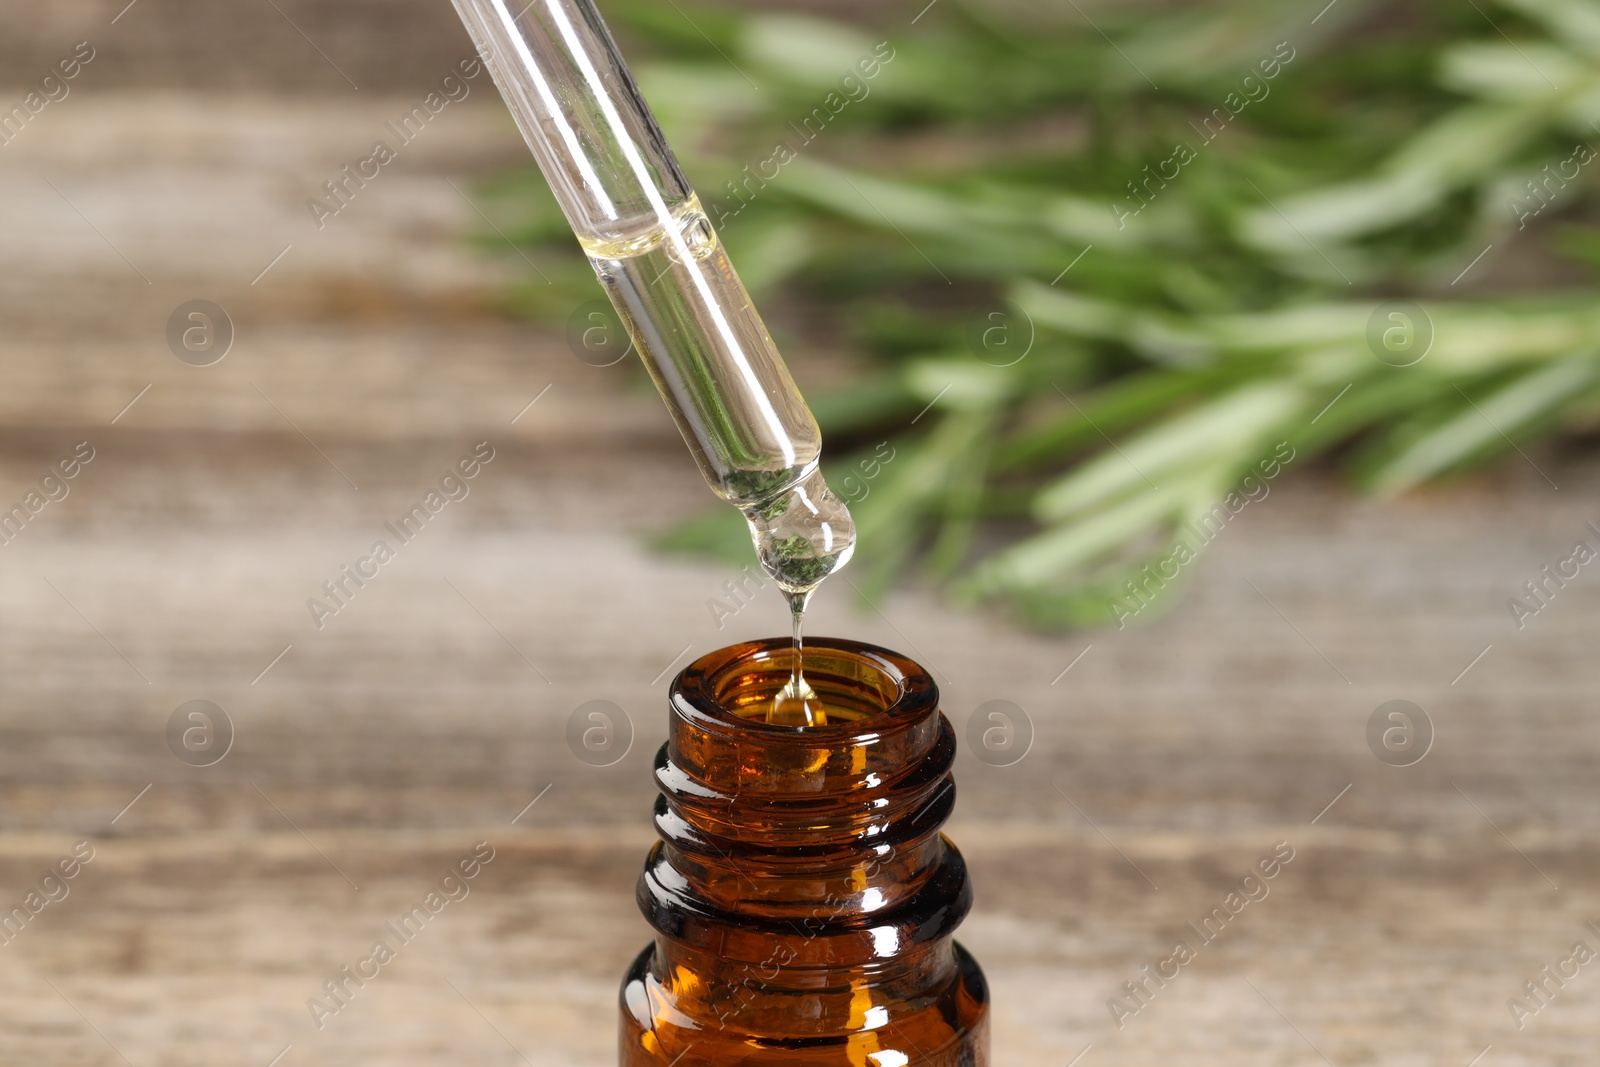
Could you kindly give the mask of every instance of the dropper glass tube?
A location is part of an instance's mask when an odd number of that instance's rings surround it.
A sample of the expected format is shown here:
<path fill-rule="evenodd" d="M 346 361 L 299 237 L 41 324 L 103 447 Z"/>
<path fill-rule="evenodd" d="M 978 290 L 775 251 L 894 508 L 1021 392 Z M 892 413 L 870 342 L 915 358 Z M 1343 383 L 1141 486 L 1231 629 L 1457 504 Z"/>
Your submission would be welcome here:
<path fill-rule="evenodd" d="M 741 510 L 750 527 L 761 564 L 788 597 L 796 631 L 793 688 L 774 705 L 774 720 L 812 726 L 821 713 L 800 674 L 800 620 L 810 595 L 827 575 L 846 564 L 854 548 L 855 531 L 847 508 L 828 488 L 819 471 L 821 434 L 700 202 L 685 178 L 592 0 L 453 0 L 599 279 L 606 290 L 712 490 Z"/>

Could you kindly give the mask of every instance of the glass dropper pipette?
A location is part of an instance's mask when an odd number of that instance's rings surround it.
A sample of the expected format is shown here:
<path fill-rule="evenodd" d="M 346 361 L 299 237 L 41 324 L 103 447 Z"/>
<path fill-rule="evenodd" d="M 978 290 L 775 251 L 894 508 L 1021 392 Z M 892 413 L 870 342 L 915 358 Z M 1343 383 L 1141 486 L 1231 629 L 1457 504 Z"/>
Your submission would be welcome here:
<path fill-rule="evenodd" d="M 761 565 L 789 598 L 796 648 L 791 682 L 775 701 L 768 720 L 803 726 L 824 721 L 825 714 L 801 675 L 801 620 L 807 601 L 823 579 L 846 563 L 854 549 L 855 530 L 846 506 L 830 491 L 819 472 L 821 434 L 694 191 L 688 184 L 592 0 L 452 0 L 711 489 L 741 510 L 750 527 Z"/>

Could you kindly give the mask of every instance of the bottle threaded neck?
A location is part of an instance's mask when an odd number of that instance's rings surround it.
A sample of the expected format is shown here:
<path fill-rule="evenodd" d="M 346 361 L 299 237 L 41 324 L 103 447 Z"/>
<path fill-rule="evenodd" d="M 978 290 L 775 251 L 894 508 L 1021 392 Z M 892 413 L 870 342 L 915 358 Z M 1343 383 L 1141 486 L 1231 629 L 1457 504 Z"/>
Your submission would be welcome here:
<path fill-rule="evenodd" d="M 928 947 L 941 947 L 970 907 L 971 895 L 961 857 L 938 832 L 954 806 L 954 733 L 938 708 L 938 689 L 923 668 L 894 652 L 855 642 L 821 639 L 808 644 L 805 673 L 829 713 L 825 726 L 797 727 L 765 723 L 765 707 L 790 676 L 789 642 L 775 639 L 738 645 L 709 654 L 684 670 L 671 689 L 669 738 L 657 758 L 656 824 L 662 839 L 647 864 L 638 889 L 641 907 L 661 936 L 664 953 L 708 954 L 775 972 L 773 952 L 781 952 L 784 973 L 804 982 L 806 969 L 861 968 L 887 972 L 917 961 Z"/>

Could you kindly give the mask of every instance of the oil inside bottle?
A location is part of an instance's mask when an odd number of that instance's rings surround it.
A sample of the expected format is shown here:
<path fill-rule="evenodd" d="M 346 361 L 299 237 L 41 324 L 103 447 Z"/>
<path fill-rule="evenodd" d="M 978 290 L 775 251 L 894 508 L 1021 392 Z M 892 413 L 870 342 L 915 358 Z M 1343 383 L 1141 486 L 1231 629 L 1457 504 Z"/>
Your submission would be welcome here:
<path fill-rule="evenodd" d="M 827 714 L 803 675 L 803 615 L 810 597 L 826 576 L 844 566 L 854 550 L 855 528 L 847 507 L 828 488 L 818 468 L 821 434 L 750 300 L 698 198 L 690 197 L 665 220 L 640 219 L 608 240 L 579 239 L 711 487 L 745 514 L 761 565 L 789 599 L 794 635 L 794 664 L 790 682 L 774 700 L 766 721 L 799 727 L 825 724 Z"/>

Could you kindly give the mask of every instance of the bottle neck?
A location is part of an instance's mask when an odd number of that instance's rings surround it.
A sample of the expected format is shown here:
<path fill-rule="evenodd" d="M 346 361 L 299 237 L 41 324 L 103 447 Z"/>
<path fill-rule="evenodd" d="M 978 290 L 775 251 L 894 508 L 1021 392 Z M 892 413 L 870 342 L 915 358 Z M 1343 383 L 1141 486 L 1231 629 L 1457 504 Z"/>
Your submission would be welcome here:
<path fill-rule="evenodd" d="M 723 649 L 689 667 L 672 688 L 670 737 L 657 757 L 656 824 L 661 836 L 638 886 L 640 905 L 658 933 L 657 956 L 661 968 L 794 991 L 930 988 L 947 979 L 953 966 L 949 938 L 971 905 L 964 863 L 938 830 L 954 808 L 954 732 L 938 709 L 936 687 L 926 673 L 909 660 L 870 646 L 821 639 L 807 653 L 807 678 L 829 710 L 829 725 L 801 729 L 752 719 L 789 676 L 788 643 L 776 640 Z"/>

